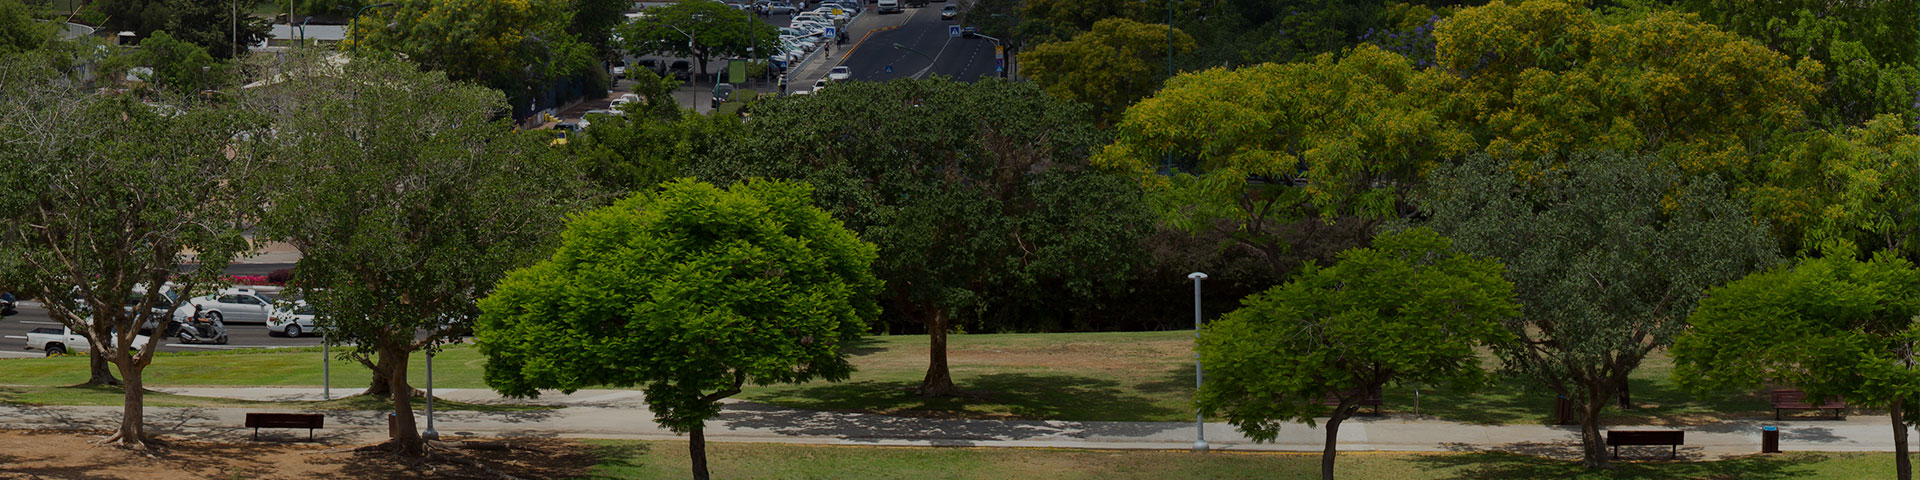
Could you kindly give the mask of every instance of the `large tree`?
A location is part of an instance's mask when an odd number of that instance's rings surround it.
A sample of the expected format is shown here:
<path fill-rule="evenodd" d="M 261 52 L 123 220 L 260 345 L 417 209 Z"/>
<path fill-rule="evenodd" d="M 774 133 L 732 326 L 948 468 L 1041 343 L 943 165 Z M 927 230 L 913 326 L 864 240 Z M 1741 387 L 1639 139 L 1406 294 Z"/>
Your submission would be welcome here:
<path fill-rule="evenodd" d="M 1033 84 L 990 81 L 967 83 L 934 79 L 880 83 L 854 82 L 813 95 L 757 104 L 743 138 L 721 155 L 697 165 L 691 172 L 714 181 L 757 176 L 805 180 L 814 185 L 825 208 L 881 248 L 877 274 L 889 283 L 884 295 L 891 314 L 923 327 L 930 336 L 930 366 L 918 390 L 929 397 L 958 394 L 946 361 L 947 334 L 957 324 L 1013 302 L 1035 299 L 1044 291 L 1053 305 L 1089 303 L 1115 293 L 1139 263 L 1138 243 L 1150 226 L 1137 188 L 1127 179 L 1091 171 L 1083 159 L 1102 138 L 1080 106 L 1048 97 Z"/>
<path fill-rule="evenodd" d="M 1906 1 L 1837 2 L 1821 0 L 1792 0 L 1759 2 L 1738 0 L 1658 0 L 1699 15 L 1703 20 L 1747 37 L 1791 58 L 1815 60 L 1825 66 L 1815 78 L 1822 87 L 1817 101 L 1808 105 L 1810 118 L 1827 129 L 1859 125 L 1878 115 L 1895 114 L 1911 124 L 1915 119 L 1914 99 L 1920 91 L 1920 32 L 1920 4 Z"/>
<path fill-rule="evenodd" d="M 740 392 L 744 385 L 846 380 L 853 369 L 846 359 L 848 345 L 877 317 L 880 282 L 871 272 L 876 250 L 814 204 L 806 184 L 757 180 L 724 189 L 684 179 L 573 218 L 558 251 L 549 259 L 511 274 L 481 304 L 483 313 L 476 329 L 479 348 L 488 358 L 484 374 L 489 385 L 508 396 L 535 397 L 541 389 L 575 390 L 596 385 L 640 386 L 657 423 L 690 436 L 693 479 L 708 479 L 703 424 L 721 410 L 719 401 Z"/>
<path fill-rule="evenodd" d="M 371 10 L 351 25 L 343 50 L 396 52 L 427 69 L 443 71 L 452 80 L 478 83 L 503 91 L 517 106 L 534 89 L 555 80 L 583 75 L 601 65 L 592 47 L 573 36 L 572 3 L 566 0 L 499 1 L 495 0 L 403 0 L 390 7 Z"/>
<path fill-rule="evenodd" d="M 42 46 L 53 37 L 53 31 L 49 26 L 33 18 L 32 13 L 23 2 L 0 2 L 0 57 L 36 49 Z"/>
<path fill-rule="evenodd" d="M 1446 117 L 1445 100 L 1455 81 L 1448 74 L 1415 68 L 1406 58 L 1365 44 L 1341 56 L 1323 55 L 1308 63 L 1266 64 L 1233 70 L 1217 69 L 1179 76 L 1158 93 L 1128 109 L 1113 142 L 1092 159 L 1095 164 L 1136 173 L 1150 189 L 1156 210 L 1173 227 L 1195 233 L 1217 229 L 1261 253 L 1282 272 L 1296 262 L 1294 243 L 1323 241 L 1316 236 L 1340 232 L 1325 221 L 1342 217 L 1376 220 L 1403 215 L 1405 194 L 1432 168 L 1475 148 L 1470 135 Z"/>
<path fill-rule="evenodd" d="M 327 342 L 352 347 L 350 353 L 375 371 L 373 394 L 390 394 L 397 417 L 391 445 L 402 454 L 419 455 L 424 446 L 415 426 L 407 367 L 410 355 L 456 339 L 477 312 L 475 304 L 510 269 L 529 264 L 550 246 L 562 220 L 583 190 L 573 162 L 554 154 L 540 134 L 516 132 L 500 117 L 506 106 L 499 92 L 468 83 L 448 81 L 442 73 L 421 71 L 413 64 L 368 56 L 344 64 L 317 57 L 299 58 L 249 100 L 276 121 L 267 180 L 272 196 L 263 213 L 266 236 L 292 244 L 301 252 L 294 289 L 319 311 Z"/>
<path fill-rule="evenodd" d="M 167 325 L 179 305 L 161 294 L 164 289 L 183 299 L 208 288 L 233 257 L 249 247 L 241 236 L 258 202 L 249 198 L 246 179 L 256 171 L 250 141 L 266 131 L 239 112 L 190 104 L 191 98 L 157 96 L 170 107 L 162 109 L 128 96 L 102 96 L 85 89 L 66 69 L 50 68 L 49 63 L 17 56 L 0 60 L 0 110 L 14 113 L 0 118 L 0 212 L 0 254 L 14 258 L 3 275 L 41 299 L 55 319 L 87 337 L 92 357 L 112 363 L 124 384 L 123 409 L 119 428 L 103 441 L 144 450 L 151 437 L 145 429 L 143 371 L 154 360 L 161 336 L 157 334 L 136 345 L 136 335 L 146 326 Z M 177 274 L 183 265 L 198 265 L 192 274 Z"/>
<path fill-rule="evenodd" d="M 151 73 L 146 79 L 155 86 L 182 94 L 198 94 L 204 91 L 218 89 L 227 84 L 229 79 L 226 65 L 216 62 L 205 49 L 192 43 L 177 40 L 165 31 L 157 31 L 144 41 L 135 56 L 141 64 L 151 69 Z"/>
<path fill-rule="evenodd" d="M 1146 24 L 1120 18 L 1100 20 L 1091 30 L 1068 41 L 1045 43 L 1019 54 L 1027 75 L 1054 96 L 1092 105 L 1103 122 L 1113 122 L 1132 104 L 1154 92 L 1168 76 L 1169 49 L 1177 53 L 1192 50 L 1196 44 L 1186 33 L 1161 25 Z"/>
<path fill-rule="evenodd" d="M 1327 416 L 1321 478 L 1333 480 L 1339 424 L 1357 411 L 1360 401 L 1394 381 L 1473 387 L 1486 381 L 1476 348 L 1510 339 L 1502 323 L 1517 315 L 1512 284 L 1502 276 L 1499 262 L 1455 252 L 1447 239 L 1425 228 L 1377 236 L 1372 247 L 1344 251 L 1333 266 L 1323 268 L 1309 264 L 1288 283 L 1245 299 L 1244 306 L 1205 326 L 1195 348 L 1207 370 L 1207 381 L 1195 396 L 1202 413 L 1226 412 L 1227 420 L 1257 442 L 1276 439 L 1281 421 L 1313 422 L 1316 417 Z M 1331 411 L 1323 403 L 1338 398 Z"/>
<path fill-rule="evenodd" d="M 1912 479 L 1911 459 L 1908 455 L 1908 427 L 1917 423 L 1912 413 L 1920 410 L 1920 371 L 1916 371 L 1914 343 L 1920 336 L 1920 275 L 1912 263 L 1888 253 L 1863 262 L 1846 255 L 1802 260 L 1799 264 L 1752 275 L 1710 291 L 1690 320 L 1691 329 L 1674 344 L 1675 378 L 1684 386 L 1701 393 L 1745 392 L 1766 385 L 1786 385 L 1806 391 L 1813 398 L 1843 397 L 1854 407 L 1885 407 L 1891 420 L 1898 479 Z"/>
<path fill-rule="evenodd" d="M 101 0 L 96 4 L 107 16 L 106 29 L 117 31 L 131 31 L 143 38 L 157 31 L 166 30 L 176 38 L 202 47 L 215 58 L 232 59 L 241 56 L 253 45 L 268 37 L 271 26 L 248 13 L 258 4 L 259 0 Z"/>
<path fill-rule="evenodd" d="M 1886 250 L 1913 261 L 1920 261 L 1920 172 L 1914 168 L 1913 159 L 1920 158 L 1920 138 L 1900 116 L 1880 115 L 1863 126 L 1828 131 L 1818 130 L 1799 133 L 1770 159 L 1765 179 L 1745 192 L 1759 216 L 1770 221 L 1787 250 L 1809 255 L 1842 250 L 1855 253 L 1863 259 Z"/>
<path fill-rule="evenodd" d="M 625 51 L 634 56 L 661 55 L 692 59 L 701 75 L 706 75 L 708 60 L 731 57 L 747 58 L 749 50 L 755 50 L 762 56 L 772 48 L 778 37 L 778 30 L 771 25 L 758 20 L 751 13 L 720 2 L 698 1 L 685 1 L 647 9 L 646 16 L 620 26 L 616 30 L 624 42 Z"/>
<path fill-rule="evenodd" d="M 1690 178 L 1659 157 L 1610 153 L 1570 154 L 1563 168 L 1536 175 L 1516 174 L 1512 162 L 1478 153 L 1462 165 L 1437 169 L 1419 200 L 1430 227 L 1453 239 L 1463 252 L 1500 258 L 1516 288 L 1524 313 L 1506 323 L 1518 342 L 1495 345 L 1508 370 L 1580 405 L 1584 464 L 1593 467 L 1608 467 L 1608 455 L 1599 433 L 1600 415 L 1611 400 L 1619 397 L 1629 375 L 1651 351 L 1671 344 L 1704 290 L 1773 264 L 1775 245 L 1741 202 L 1728 198 L 1722 183 L 1712 176 Z"/>

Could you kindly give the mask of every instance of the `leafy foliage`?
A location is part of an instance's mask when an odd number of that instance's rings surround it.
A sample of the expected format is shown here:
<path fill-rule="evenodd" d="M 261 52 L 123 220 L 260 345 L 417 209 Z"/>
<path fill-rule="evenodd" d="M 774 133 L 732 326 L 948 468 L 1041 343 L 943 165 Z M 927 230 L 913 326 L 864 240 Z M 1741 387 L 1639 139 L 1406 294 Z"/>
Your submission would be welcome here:
<path fill-rule="evenodd" d="M 208 90 L 215 90 L 225 85 L 229 79 L 226 66 L 215 61 L 205 49 L 193 44 L 175 39 L 165 31 L 157 31 L 143 42 L 138 53 L 139 61 L 152 69 L 152 75 L 148 80 L 159 87 L 186 94 L 194 94 Z"/>
<path fill-rule="evenodd" d="M 1811 131 L 1800 134 L 1769 160 L 1767 179 L 1745 192 L 1760 216 L 1769 220 L 1789 250 L 1811 255 L 1869 258 L 1880 252 L 1891 252 L 1913 261 L 1920 258 L 1920 239 L 1916 239 L 1916 222 L 1920 222 L 1920 182 L 1912 159 L 1920 158 L 1920 136 L 1906 129 L 1903 122 L 1894 115 L 1880 115 L 1866 125 L 1841 131 Z"/>
<path fill-rule="evenodd" d="M 117 31 L 131 31 L 144 39 L 161 29 L 169 32 L 175 39 L 199 46 L 215 58 L 229 60 L 245 54 L 250 46 L 258 43 L 269 36 L 270 26 L 264 21 L 247 13 L 260 2 L 256 0 L 243 0 L 232 2 L 197 0 L 100 0 L 97 4 L 106 15 L 105 29 Z"/>
<path fill-rule="evenodd" d="M 579 203 L 580 182 L 571 162 L 553 154 L 540 134 L 515 132 L 497 115 L 506 107 L 498 92 L 470 84 L 449 82 L 442 73 L 421 71 L 407 63 L 365 57 L 343 64 L 319 58 L 299 58 L 284 78 L 252 101 L 277 120 L 272 171 L 262 177 L 273 196 L 263 214 L 266 234 L 297 247 L 301 254 L 293 287 L 318 311 L 329 342 L 349 346 L 391 390 L 400 427 L 394 439 L 402 451 L 418 453 L 406 373 L 407 354 L 453 339 L 476 315 L 475 299 L 484 296 L 499 278 L 549 247 L 563 214 Z"/>
<path fill-rule="evenodd" d="M 1745 36 L 1790 58 L 1815 60 L 1826 67 L 1816 79 L 1822 88 L 1817 100 L 1808 105 L 1810 118 L 1825 128 L 1834 129 L 1860 125 L 1878 115 L 1893 114 L 1913 125 L 1916 113 L 1913 101 L 1920 92 L 1920 28 L 1920 3 L 1897 1 L 1839 2 L 1800 0 L 1758 2 L 1731 0 L 1669 0 L 1676 8 L 1699 15 L 1706 21 Z"/>
<path fill-rule="evenodd" d="M 1305 266 L 1290 282 L 1244 300 L 1244 306 L 1205 326 L 1196 347 L 1208 378 L 1195 396 L 1203 413 L 1225 412 L 1228 421 L 1257 442 L 1275 440 L 1282 421 L 1313 422 L 1316 417 L 1330 414 L 1326 464 L 1330 470 L 1338 423 L 1354 413 L 1361 399 L 1392 381 L 1473 387 L 1486 381 L 1475 347 L 1500 343 L 1510 338 L 1502 323 L 1518 315 L 1512 284 L 1502 277 L 1499 262 L 1454 252 L 1449 240 L 1426 228 L 1376 236 L 1373 247 L 1344 251 L 1332 267 Z M 1330 413 L 1323 401 L 1331 397 L 1340 400 Z"/>
<path fill-rule="evenodd" d="M 647 16 L 617 27 L 617 31 L 625 43 L 625 51 L 634 56 L 655 55 L 692 58 L 701 75 L 705 74 L 709 59 L 728 57 L 750 57 L 749 50 L 770 51 L 778 37 L 778 30 L 771 25 L 758 20 L 750 13 L 720 2 L 686 1 L 648 9 Z"/>
<path fill-rule="evenodd" d="M 1168 58 L 1170 48 L 1175 52 L 1191 51 L 1195 45 L 1191 37 L 1176 29 L 1115 18 L 1100 20 L 1092 30 L 1069 41 L 1042 44 L 1019 54 L 1028 75 L 1054 96 L 1092 105 L 1103 121 L 1112 122 L 1129 106 L 1152 93 L 1166 76 L 1162 60 Z"/>
<path fill-rule="evenodd" d="M 516 99 L 529 89 L 555 78 L 566 78 L 586 74 L 599 64 L 592 48 L 567 31 L 572 24 L 570 0 L 406 0 L 386 8 L 373 10 L 356 21 L 341 48 L 345 49 L 382 50 L 401 54 L 425 68 L 444 72 L 452 80 L 477 82 L 505 92 Z"/>
<path fill-rule="evenodd" d="M 27 6 L 21 2 L 0 2 L 0 57 L 36 49 L 40 47 L 53 37 L 53 32 L 48 25 L 35 20 Z"/>
<path fill-rule="evenodd" d="M 1495 347 L 1508 369 L 1584 406 L 1583 437 L 1588 465 L 1605 465 L 1606 454 L 1598 439 L 1599 412 L 1620 390 L 1626 377 L 1651 350 L 1664 347 L 1685 329 L 1685 321 L 1706 289 L 1773 264 L 1775 246 L 1740 203 L 1727 198 L 1722 184 L 1714 177 L 1686 177 L 1658 158 L 1612 153 L 1571 155 L 1566 169 L 1535 180 L 1520 179 L 1505 161 L 1477 154 L 1462 165 L 1437 169 L 1419 200 L 1432 228 L 1454 239 L 1463 252 L 1500 258 L 1507 268 L 1506 275 L 1515 284 L 1523 315 L 1506 322 L 1518 342 Z"/>

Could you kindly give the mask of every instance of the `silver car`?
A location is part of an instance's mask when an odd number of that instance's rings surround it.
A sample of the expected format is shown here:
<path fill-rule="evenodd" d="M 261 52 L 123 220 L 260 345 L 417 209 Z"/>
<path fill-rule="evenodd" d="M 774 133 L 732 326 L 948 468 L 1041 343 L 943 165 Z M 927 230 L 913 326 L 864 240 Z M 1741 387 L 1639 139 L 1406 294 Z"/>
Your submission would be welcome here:
<path fill-rule="evenodd" d="M 295 338 L 316 332 L 314 308 L 302 300 L 289 303 L 284 302 L 278 305 L 267 324 L 270 335 L 282 335 Z"/>
<path fill-rule="evenodd" d="M 267 323 L 274 309 L 273 304 L 253 290 L 244 288 L 224 289 L 217 294 L 193 298 L 189 305 L 181 306 L 187 315 L 193 314 L 193 310 L 196 306 L 199 313 L 226 323 Z"/>

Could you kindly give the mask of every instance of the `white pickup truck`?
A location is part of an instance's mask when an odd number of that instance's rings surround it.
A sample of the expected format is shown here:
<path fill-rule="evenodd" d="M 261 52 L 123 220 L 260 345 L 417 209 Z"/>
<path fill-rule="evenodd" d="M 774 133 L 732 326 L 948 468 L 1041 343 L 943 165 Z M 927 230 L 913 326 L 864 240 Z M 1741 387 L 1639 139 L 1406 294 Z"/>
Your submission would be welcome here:
<path fill-rule="evenodd" d="M 90 343 L 86 336 L 73 332 L 69 327 L 61 327 L 45 327 L 32 330 L 27 334 L 26 350 L 42 350 L 49 356 L 90 351 Z M 136 335 L 133 346 L 136 351 L 150 340 L 144 335 Z"/>

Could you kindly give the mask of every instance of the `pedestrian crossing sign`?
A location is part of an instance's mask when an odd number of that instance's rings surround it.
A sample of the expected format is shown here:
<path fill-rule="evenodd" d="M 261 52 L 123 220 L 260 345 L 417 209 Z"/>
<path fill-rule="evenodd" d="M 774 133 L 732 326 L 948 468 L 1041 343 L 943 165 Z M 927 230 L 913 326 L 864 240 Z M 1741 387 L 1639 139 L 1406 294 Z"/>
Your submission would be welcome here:
<path fill-rule="evenodd" d="M 957 25 L 949 25 L 948 32 L 950 37 L 961 37 L 961 27 Z"/>

